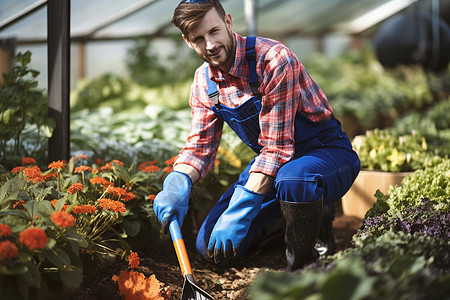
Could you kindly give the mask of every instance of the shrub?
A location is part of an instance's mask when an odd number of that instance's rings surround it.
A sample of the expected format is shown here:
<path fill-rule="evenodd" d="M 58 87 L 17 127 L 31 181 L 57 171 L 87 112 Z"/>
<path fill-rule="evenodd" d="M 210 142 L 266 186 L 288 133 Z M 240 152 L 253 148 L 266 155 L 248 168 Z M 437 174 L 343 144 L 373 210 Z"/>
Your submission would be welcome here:
<path fill-rule="evenodd" d="M 28 51 L 24 53 L 19 53 L 14 57 L 15 63 L 12 69 L 9 73 L 4 75 L 4 82 L 0 89 L 0 164 L 6 165 L 9 168 L 19 164 L 22 157 L 33 157 L 44 160 L 47 147 L 47 140 L 52 134 L 56 122 L 48 116 L 47 100 L 42 91 L 37 89 L 38 83 L 36 79 L 40 72 L 27 67 L 31 60 L 31 52 Z"/>

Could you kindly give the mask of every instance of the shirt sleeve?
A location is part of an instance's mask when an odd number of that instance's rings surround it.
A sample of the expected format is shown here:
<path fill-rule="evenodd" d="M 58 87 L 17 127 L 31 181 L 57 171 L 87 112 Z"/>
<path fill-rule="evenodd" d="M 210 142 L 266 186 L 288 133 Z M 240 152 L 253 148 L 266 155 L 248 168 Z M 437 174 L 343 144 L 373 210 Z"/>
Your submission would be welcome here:
<path fill-rule="evenodd" d="M 181 164 L 186 164 L 191 166 L 197 170 L 202 178 L 210 171 L 214 163 L 217 151 L 220 141 L 223 128 L 223 121 L 214 114 L 210 107 L 212 102 L 207 95 L 206 81 L 204 68 L 200 67 L 196 72 L 192 86 L 189 102 L 192 114 L 191 128 L 186 142 L 179 154 L 174 165 Z"/>
<path fill-rule="evenodd" d="M 291 159 L 295 153 L 294 129 L 295 115 L 298 109 L 300 93 L 299 76 L 301 72 L 301 65 L 297 58 L 286 48 L 281 46 L 277 46 L 267 52 L 265 60 L 267 63 L 264 68 L 263 72 L 264 76 L 260 87 L 263 94 L 260 118 L 261 134 L 260 132 L 259 142 L 263 147 L 251 168 L 250 172 L 260 172 L 275 177 L 280 167 Z"/>

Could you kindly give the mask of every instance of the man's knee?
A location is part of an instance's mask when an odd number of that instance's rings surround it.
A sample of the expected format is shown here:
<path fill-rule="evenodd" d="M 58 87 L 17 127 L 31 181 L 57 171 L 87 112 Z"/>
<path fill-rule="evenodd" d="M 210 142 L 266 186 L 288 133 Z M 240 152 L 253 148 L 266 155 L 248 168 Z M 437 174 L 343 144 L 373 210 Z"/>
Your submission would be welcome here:
<path fill-rule="evenodd" d="M 277 198 L 284 201 L 293 202 L 309 202 L 317 200 L 322 199 L 324 192 L 323 176 L 319 174 L 302 174 L 300 177 L 299 175 L 293 176 L 277 176 L 275 183 L 275 187 L 277 191 Z"/>

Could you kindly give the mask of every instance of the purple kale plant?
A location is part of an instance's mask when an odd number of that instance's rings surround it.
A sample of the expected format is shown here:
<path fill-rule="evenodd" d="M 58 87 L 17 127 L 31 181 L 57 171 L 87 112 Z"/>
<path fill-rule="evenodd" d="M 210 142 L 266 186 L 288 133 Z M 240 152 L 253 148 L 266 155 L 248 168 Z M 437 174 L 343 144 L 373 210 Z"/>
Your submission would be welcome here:
<path fill-rule="evenodd" d="M 358 233 L 358 237 L 363 234 L 376 236 L 380 235 L 387 230 L 392 229 L 397 232 L 401 231 L 412 235 L 417 234 L 423 234 L 436 239 L 450 240 L 450 212 L 446 212 L 441 210 L 436 210 L 433 208 L 434 202 L 427 198 L 422 198 L 420 206 L 408 206 L 398 215 L 390 215 L 385 213 L 380 216 L 369 217 L 364 220 L 362 228 Z"/>

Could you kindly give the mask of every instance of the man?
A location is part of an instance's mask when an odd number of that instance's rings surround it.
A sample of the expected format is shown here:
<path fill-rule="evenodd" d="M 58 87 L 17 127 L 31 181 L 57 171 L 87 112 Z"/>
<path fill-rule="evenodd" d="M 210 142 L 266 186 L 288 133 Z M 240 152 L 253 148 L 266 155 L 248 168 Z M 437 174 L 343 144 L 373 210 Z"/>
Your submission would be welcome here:
<path fill-rule="evenodd" d="M 172 23 L 180 29 L 186 43 L 206 62 L 196 70 L 189 101 L 192 111 L 192 124 L 190 134 L 174 165 L 174 171 L 165 178 L 162 191 L 155 197 L 154 210 L 166 232 L 170 221 L 175 215 L 181 225 L 187 212 L 190 193 L 192 184 L 205 176 L 211 170 L 220 140 L 224 121 L 234 130 L 239 137 L 257 153 L 256 157 L 210 211 L 199 231 L 196 243 L 197 250 L 205 257 L 210 258 L 216 263 L 225 264 L 234 258 L 243 256 L 257 234 L 268 224 L 282 215 L 285 223 L 285 235 L 287 270 L 293 271 L 318 258 L 318 253 L 314 246 L 319 234 L 323 203 L 329 204 L 339 199 L 350 188 L 360 169 L 359 160 L 346 135 L 342 132 L 340 124 L 333 116 L 332 110 L 323 92 L 309 75 L 297 57 L 284 45 L 276 41 L 260 37 L 254 38 L 241 36 L 232 31 L 232 17 L 226 13 L 218 0 L 187 0 L 181 2 L 174 11 Z"/>

